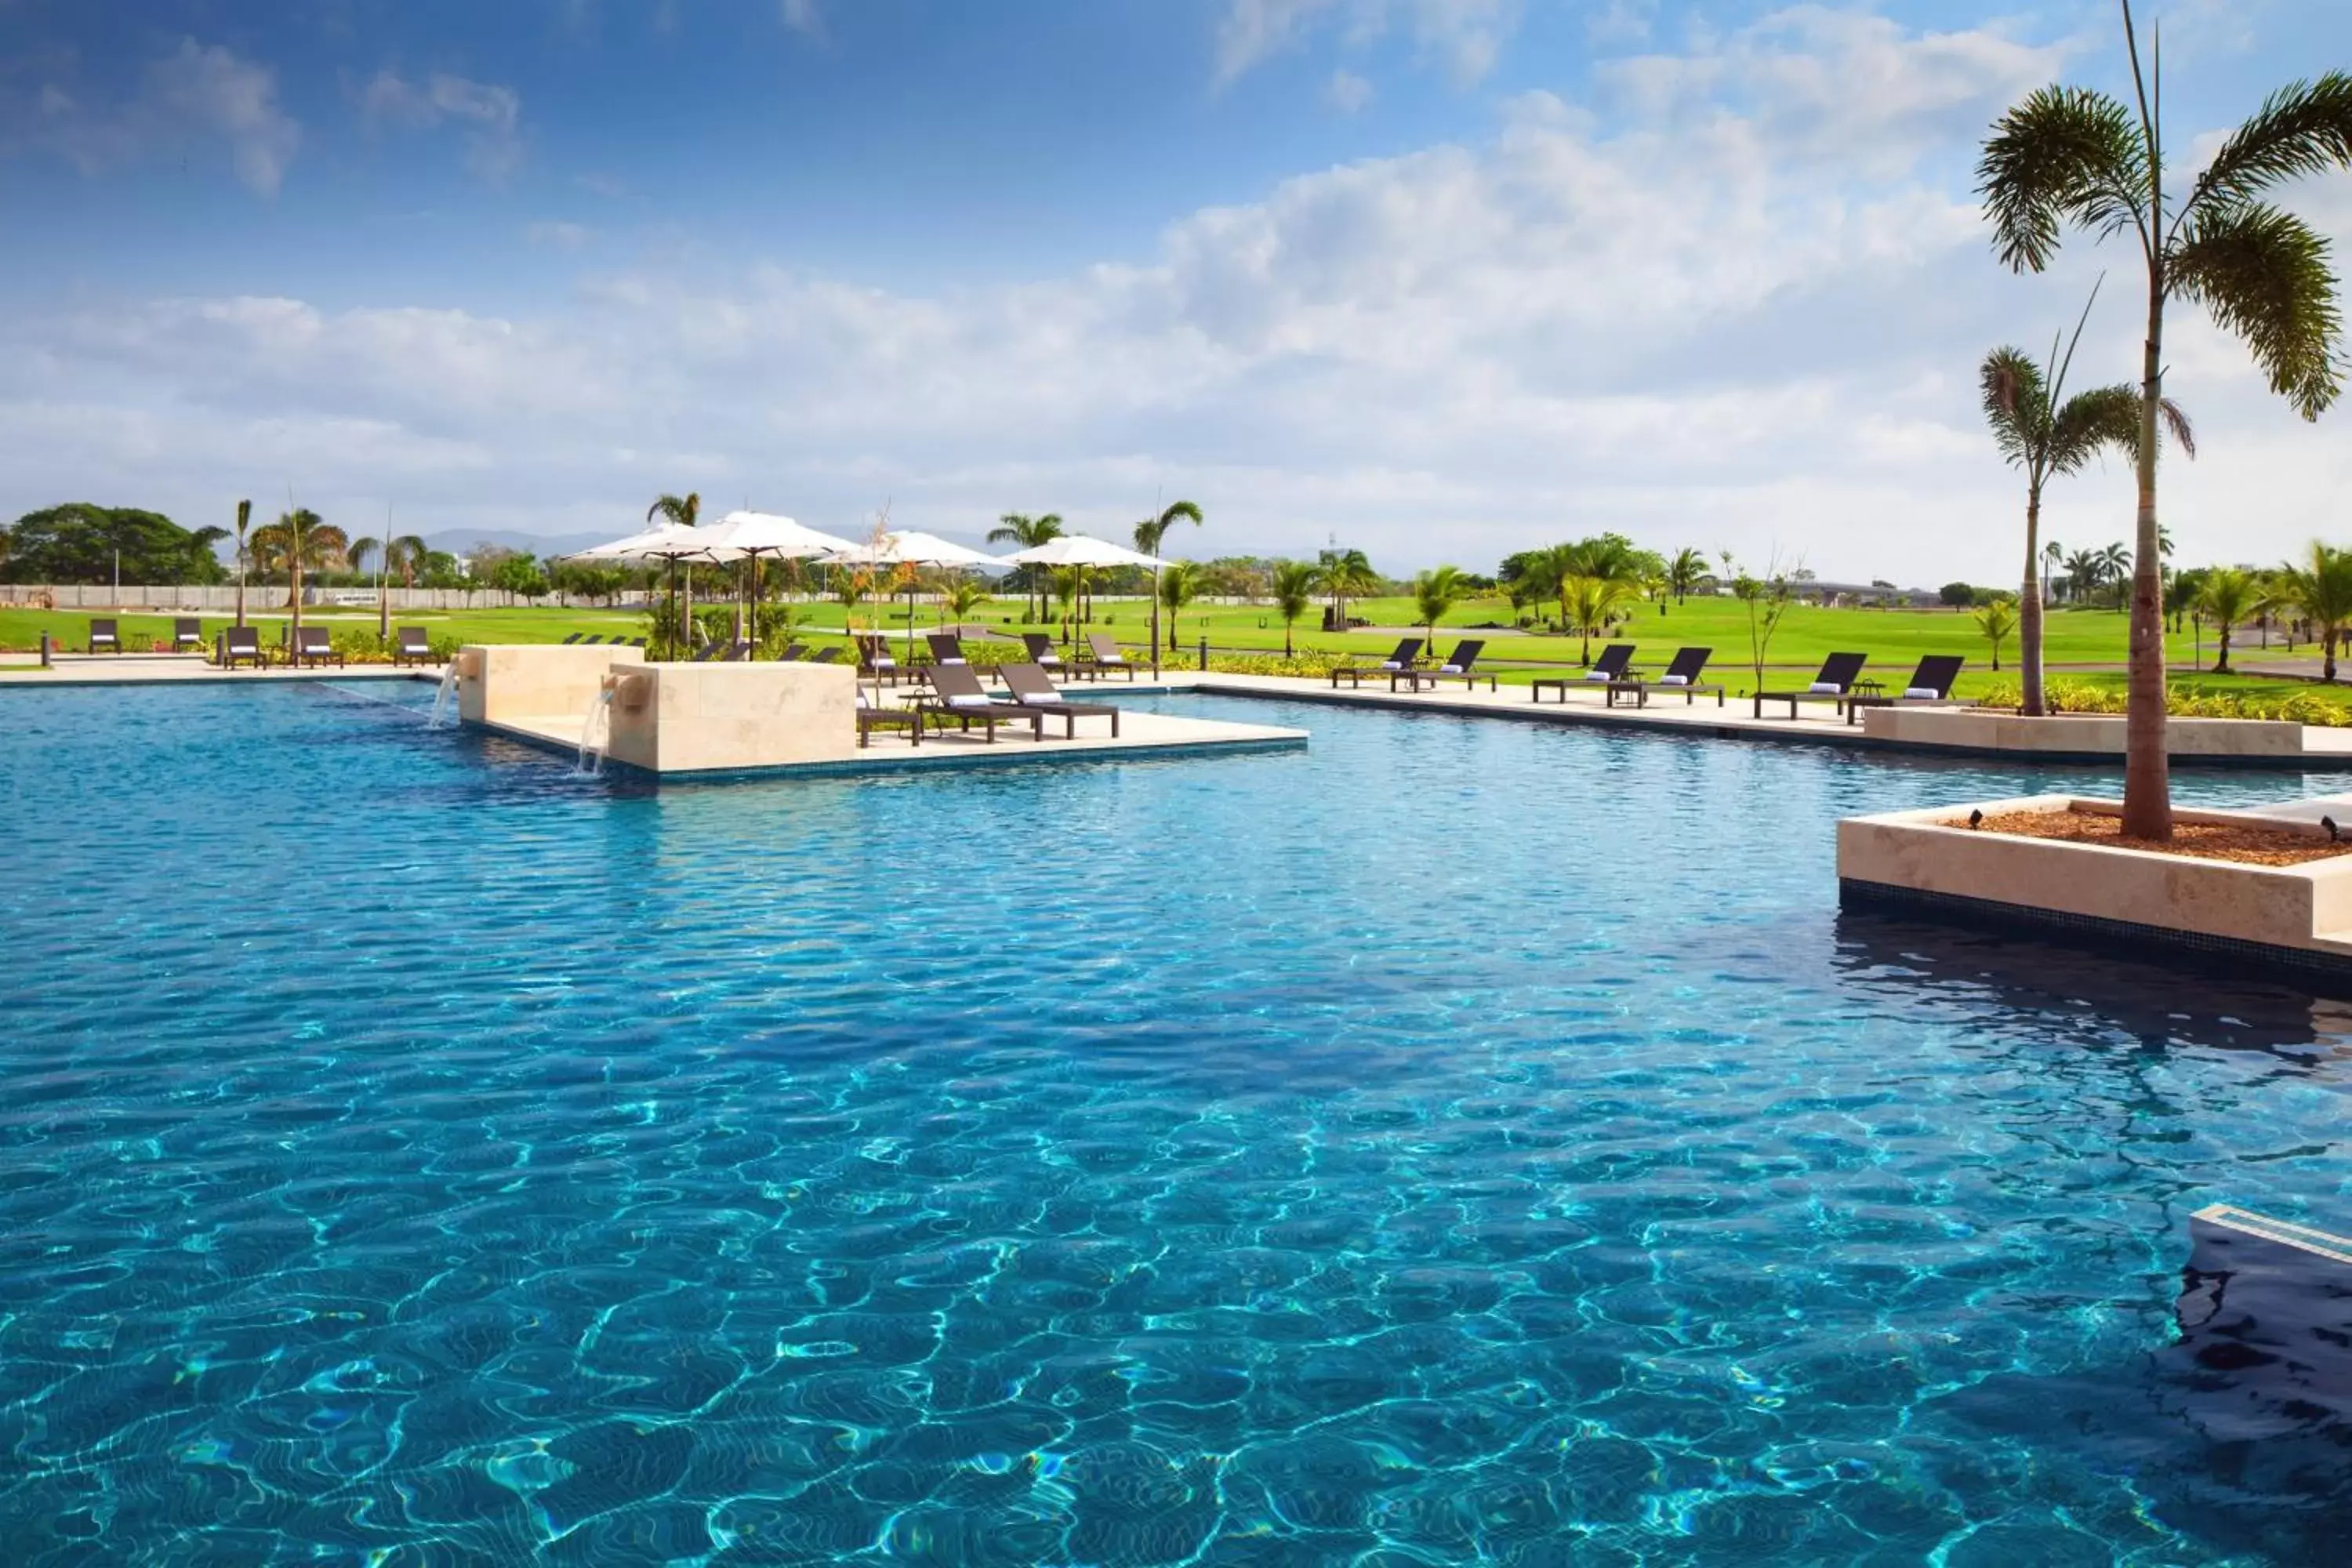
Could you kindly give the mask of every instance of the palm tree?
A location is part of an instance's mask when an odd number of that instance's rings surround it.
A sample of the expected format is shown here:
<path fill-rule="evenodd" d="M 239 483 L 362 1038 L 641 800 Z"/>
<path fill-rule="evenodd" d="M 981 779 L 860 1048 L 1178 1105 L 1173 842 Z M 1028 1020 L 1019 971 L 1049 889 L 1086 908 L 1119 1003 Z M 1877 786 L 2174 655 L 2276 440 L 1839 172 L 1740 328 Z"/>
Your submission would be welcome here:
<path fill-rule="evenodd" d="M 2000 668 L 2000 652 L 2002 645 L 2018 626 L 2020 619 L 2016 606 L 2004 597 L 1997 597 L 1981 606 L 1976 616 L 1978 627 L 1992 645 L 1992 669 L 1997 673 Z"/>
<path fill-rule="evenodd" d="M 2242 337 L 2273 386 L 2307 419 L 2315 419 L 2340 392 L 2339 315 L 2326 240 L 2299 218 L 2262 198 L 2282 182 L 2352 164 L 2352 75 L 2339 71 L 2279 89 L 2221 142 L 2177 205 L 2168 196 L 2160 123 L 2160 57 L 2151 83 L 2140 65 L 2129 0 L 2120 0 L 2137 110 L 2096 89 L 2049 87 L 2035 92 L 1997 123 L 1979 165 L 1980 189 L 1996 230 L 1998 254 L 2014 271 L 2043 271 L 2054 256 L 2065 224 L 2098 236 L 2136 237 L 2147 274 L 2147 327 L 2142 364 L 2136 557 L 2132 590 L 2123 833 L 2161 841 L 2171 835 L 2157 488 L 2158 425 L 2163 416 L 2163 333 L 2167 303 L 2175 296 L 2205 305 L 2218 324 Z"/>
<path fill-rule="evenodd" d="M 2118 587 L 2117 608 L 2119 612 L 2124 608 L 2126 596 L 2120 590 L 2122 584 L 2131 580 L 2133 574 L 2133 559 L 2130 548 L 2118 541 L 2098 552 L 2095 559 L 2095 585 L 2100 587 L 2115 584 Z"/>
<path fill-rule="evenodd" d="M 2069 552 L 2063 563 L 2068 586 L 2069 597 L 2078 603 L 2087 598 L 2099 581 L 2103 569 L 2099 552 L 2084 550 Z"/>
<path fill-rule="evenodd" d="M 1677 605 L 1684 603 L 1689 592 L 1696 588 L 1709 574 L 1705 555 L 1695 548 L 1684 547 L 1666 564 L 1664 577 Z"/>
<path fill-rule="evenodd" d="M 1380 581 L 1363 551 L 1328 549 L 1319 552 L 1315 571 L 1317 588 L 1330 598 L 1334 627 L 1343 632 L 1347 629 L 1346 605 L 1349 599 L 1372 592 Z"/>
<path fill-rule="evenodd" d="M 2249 573 L 2227 567 L 2214 569 L 2205 576 L 2196 598 L 2198 613 L 2216 625 L 2219 647 L 2215 673 L 2228 674 L 2231 635 L 2233 626 L 2253 616 L 2262 594 L 2260 586 Z"/>
<path fill-rule="evenodd" d="M 960 575 L 941 584 L 940 600 L 943 617 L 960 623 L 969 616 L 990 597 L 989 591 L 984 584 L 967 575 Z"/>
<path fill-rule="evenodd" d="M 991 530 L 986 540 L 992 543 L 1012 543 L 1024 551 L 1043 546 L 1064 533 L 1064 521 L 1058 514 L 1049 513 L 1034 517 L 1026 514 L 1008 513 L 1001 515 L 998 526 Z M 1020 567 L 1024 594 L 1024 619 L 1033 623 L 1044 620 L 1042 598 L 1045 584 L 1044 568 Z"/>
<path fill-rule="evenodd" d="M 1051 569 L 1049 573 L 1053 596 L 1060 602 L 1065 640 L 1068 641 L 1076 616 L 1076 605 L 1085 590 L 1085 569 L 1076 565 Z"/>
<path fill-rule="evenodd" d="M 251 500 L 242 500 L 237 503 L 235 531 L 238 569 L 236 612 L 236 625 L 240 629 L 246 626 L 246 578 L 250 558 L 247 543 L 247 531 L 252 508 Z"/>
<path fill-rule="evenodd" d="M 699 500 L 698 491 L 690 491 L 682 496 L 672 493 L 663 493 L 648 508 L 646 520 L 651 523 L 657 518 L 672 525 L 691 528 L 698 525 Z M 676 626 L 680 647 L 689 654 L 695 643 L 692 614 L 691 567 L 685 567 L 682 606 L 674 597 L 674 608 L 677 610 Z M 671 566 L 674 591 L 677 585 L 678 563 L 673 559 Z"/>
<path fill-rule="evenodd" d="M 2042 552 L 2042 570 L 2045 582 L 2057 572 L 2065 552 L 2061 543 L 2053 540 L 2044 545 Z"/>
<path fill-rule="evenodd" d="M 1271 578 L 1271 590 L 1276 607 L 1284 620 L 1286 631 L 1285 658 L 1295 657 L 1293 634 L 1296 621 L 1303 616 L 1311 604 L 1316 586 L 1316 568 L 1308 563 L 1285 560 L 1275 563 Z"/>
<path fill-rule="evenodd" d="M 1412 590 L 1419 619 L 1429 634 L 1429 646 L 1433 654 L 1435 626 L 1456 604 L 1468 595 L 1469 591 L 1459 567 L 1442 565 L 1434 569 L 1419 572 L 1413 581 Z"/>
<path fill-rule="evenodd" d="M 364 574 L 367 571 L 367 559 L 381 549 L 380 542 L 372 536 L 362 536 L 351 542 L 346 552 L 348 563 L 352 571 Z"/>
<path fill-rule="evenodd" d="M 2323 679 L 2331 683 L 2336 679 L 2336 647 L 2347 626 L 2352 626 L 2352 552 L 2315 542 L 2302 562 L 2288 562 L 2277 574 L 2277 591 L 2281 605 L 2292 608 L 2309 623 L 2313 634 L 2323 643 Z"/>
<path fill-rule="evenodd" d="M 1167 533 L 1175 523 L 1189 519 L 1196 527 L 1204 524 L 1201 508 L 1189 500 L 1181 500 L 1165 508 L 1157 518 L 1139 521 L 1133 528 L 1134 547 L 1142 552 L 1157 556 Z M 1165 597 L 1163 577 L 1163 592 L 1153 606 L 1153 644 L 1156 650 L 1159 645 L 1159 606 Z M 1175 647 L 1175 636 L 1171 626 L 1167 644 L 1171 655 Z"/>
<path fill-rule="evenodd" d="M 342 560 L 349 544 L 342 530 L 323 521 L 315 511 L 297 508 L 281 514 L 277 521 L 254 531 L 250 541 L 254 557 L 265 572 L 282 569 L 288 574 L 292 632 L 300 631 L 301 580 L 303 570 L 326 571 Z"/>
<path fill-rule="evenodd" d="M 384 546 L 384 562 L 387 572 L 399 574 L 404 588 L 414 588 L 416 574 L 423 570 L 429 549 L 425 541 L 419 536 L 408 535 L 390 539 Z"/>
<path fill-rule="evenodd" d="M 1177 619 L 1181 610 L 1197 598 L 1202 587 L 1201 569 L 1191 561 L 1174 561 L 1160 570 L 1155 608 L 1164 605 L 1168 613 L 1168 650 L 1172 657 L 1177 645 Z M 1155 625 L 1154 635 L 1156 640 L 1158 632 Z"/>
<path fill-rule="evenodd" d="M 1635 595 L 1633 583 L 1624 577 L 1576 574 L 1565 579 L 1561 590 L 1564 621 L 1574 626 L 1581 636 L 1580 663 L 1591 664 L 1590 639 L 1596 628 L 1604 630 L 1618 610 Z"/>
<path fill-rule="evenodd" d="M 2082 392 L 2062 401 L 2066 375 L 2091 309 L 2088 303 L 2062 358 L 2054 342 L 2048 373 L 2019 349 L 2004 346 L 1988 355 L 1979 372 L 1984 410 L 1998 447 L 2011 466 L 2024 469 L 2027 479 L 2025 565 L 2020 602 L 2020 650 L 2022 713 L 2040 717 L 2045 710 L 2043 695 L 2042 547 L 2038 537 L 2043 489 L 2050 477 L 2076 473 L 2097 452 L 2108 447 L 2127 454 L 2136 450 L 2139 427 L 2137 393 L 2121 384 Z"/>

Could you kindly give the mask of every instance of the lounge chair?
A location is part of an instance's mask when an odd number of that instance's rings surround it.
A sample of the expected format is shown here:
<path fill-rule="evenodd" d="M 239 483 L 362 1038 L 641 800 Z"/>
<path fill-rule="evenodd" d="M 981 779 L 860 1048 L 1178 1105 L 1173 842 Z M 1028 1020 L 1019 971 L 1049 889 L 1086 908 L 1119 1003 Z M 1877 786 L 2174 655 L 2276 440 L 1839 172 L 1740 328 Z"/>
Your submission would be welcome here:
<path fill-rule="evenodd" d="M 257 628 L 248 626 L 224 628 L 221 657 L 224 668 L 233 669 L 241 662 L 251 664 L 257 669 L 264 668 L 268 660 L 259 640 Z"/>
<path fill-rule="evenodd" d="M 1476 670 L 1476 664 L 1485 646 L 1483 640 L 1466 639 L 1458 643 L 1444 662 L 1432 668 L 1405 670 L 1397 673 L 1409 682 L 1410 690 L 1419 692 L 1424 681 L 1433 689 L 1448 679 L 1463 679 L 1467 689 L 1474 689 L 1477 679 L 1486 679 L 1491 690 L 1498 689 L 1495 675 Z M 1391 677 L 1392 690 L 1396 677 Z"/>
<path fill-rule="evenodd" d="M 796 640 L 787 644 L 778 657 L 778 662 L 796 662 L 804 658 L 808 651 L 806 645 Z"/>
<path fill-rule="evenodd" d="M 817 651 L 808 661 L 814 664 L 825 665 L 837 662 L 843 656 L 843 650 L 837 647 L 827 647 Z"/>
<path fill-rule="evenodd" d="M 859 675 L 884 680 L 894 686 L 898 682 L 900 664 L 890 652 L 887 640 L 879 635 L 857 635 L 856 640 L 859 657 Z M 826 653 L 837 657 L 836 650 L 827 648 Z"/>
<path fill-rule="evenodd" d="M 714 641 L 707 644 L 698 652 L 693 654 L 687 662 L 698 663 L 709 662 L 714 659 L 724 650 L 725 646 Z"/>
<path fill-rule="evenodd" d="M 1334 667 L 1331 675 L 1332 687 L 1336 690 L 1342 678 L 1348 679 L 1352 686 L 1360 689 L 1361 679 L 1367 676 L 1387 676 L 1393 690 L 1398 678 L 1414 667 L 1425 645 L 1423 638 L 1409 637 L 1401 640 L 1390 656 L 1376 663 L 1350 663 Z"/>
<path fill-rule="evenodd" d="M 1054 685 L 1045 668 L 1033 663 L 1020 663 L 1003 666 L 998 674 L 1019 705 L 1032 710 L 1065 718 L 1066 738 L 1075 738 L 1075 721 L 1079 717 L 1108 717 L 1110 722 L 1110 734 L 1115 739 L 1119 735 L 1120 710 L 1113 704 L 1069 702 Z"/>
<path fill-rule="evenodd" d="M 298 668 L 307 668 L 315 663 L 321 665 L 331 660 L 338 667 L 345 667 L 345 657 L 332 647 L 330 634 L 325 627 L 305 626 L 299 629 L 294 647 L 294 660 Z"/>
<path fill-rule="evenodd" d="M 1030 632 L 1020 634 L 1031 663 L 1050 673 L 1066 668 L 1067 665 L 1056 648 L 1054 638 L 1046 633 Z"/>
<path fill-rule="evenodd" d="M 1966 663 L 1963 656 L 1924 656 L 1905 688 L 1897 694 L 1861 694 L 1850 696 L 1846 703 L 1846 722 L 1853 725 L 1859 710 L 1867 707 L 1950 704 L 1950 692 Z"/>
<path fill-rule="evenodd" d="M 419 626 L 402 626 L 395 629 L 395 640 L 393 650 L 394 662 L 396 668 L 411 663 L 430 664 L 435 662 L 425 628 Z"/>
<path fill-rule="evenodd" d="M 933 633 L 926 636 L 933 664 L 940 666 L 966 666 L 969 662 L 959 636 L 951 633 Z"/>
<path fill-rule="evenodd" d="M 583 640 L 583 634 L 576 631 L 566 636 L 562 640 L 562 645 L 569 646 L 579 643 Z M 592 642 L 597 639 L 591 637 L 587 640 Z"/>
<path fill-rule="evenodd" d="M 1087 647 L 1076 655 L 1074 671 L 1097 680 L 1113 670 L 1121 672 L 1130 683 L 1135 678 L 1137 667 L 1129 660 L 1111 634 L 1090 632 L 1086 635 Z"/>
<path fill-rule="evenodd" d="M 1858 679 L 1867 661 L 1867 654 L 1841 652 L 1829 655 L 1813 682 L 1803 689 L 1774 691 L 1759 689 L 1754 694 L 1753 716 L 1761 719 L 1764 701 L 1787 701 L 1790 719 L 1796 718 L 1798 703 L 1828 701 L 1842 710 L 1859 687 L 1874 685 Z"/>
<path fill-rule="evenodd" d="M 1725 688 L 1721 682 L 1702 682 L 1699 679 L 1710 658 L 1712 648 L 1686 647 L 1676 651 L 1666 670 L 1652 680 L 1631 671 L 1607 684 L 1606 705 L 1615 707 L 1621 695 L 1632 697 L 1636 707 L 1645 707 L 1652 694 L 1678 692 L 1685 697 L 1686 707 L 1693 704 L 1697 694 L 1709 691 L 1717 695 L 1719 708 L 1725 701 Z"/>
<path fill-rule="evenodd" d="M 718 662 L 745 662 L 749 660 L 751 653 L 751 644 L 747 640 L 738 639 L 723 645 L 718 657 Z"/>
<path fill-rule="evenodd" d="M 94 618 L 89 621 L 87 637 L 86 651 L 92 654 L 103 650 L 119 654 L 124 651 L 119 633 L 118 621 L 113 618 Z"/>
<path fill-rule="evenodd" d="M 1043 742 L 1045 713 L 1019 704 L 996 701 L 986 693 L 977 677 L 967 665 L 934 666 L 930 673 L 933 694 L 916 698 L 915 710 L 929 717 L 934 731 L 942 727 L 940 721 L 953 717 L 961 731 L 967 731 L 974 721 L 985 724 L 987 741 L 993 744 L 998 723 L 1025 720 L 1033 728 L 1033 738 Z"/>
<path fill-rule="evenodd" d="M 1579 676 L 1538 679 L 1530 683 L 1531 700 L 1540 702 L 1542 691 L 1547 689 L 1557 689 L 1564 704 L 1570 689 L 1600 688 L 1605 691 L 1612 683 L 1621 682 L 1626 679 L 1636 645 L 1618 643 L 1605 646 L 1600 656 Z"/>
<path fill-rule="evenodd" d="M 199 617 L 175 617 L 173 645 L 173 652 L 191 651 L 201 653 L 205 646 Z"/>
<path fill-rule="evenodd" d="M 871 731 L 877 729 L 892 730 L 905 728 L 910 731 L 910 743 L 920 746 L 924 726 L 922 710 L 918 708 L 897 708 L 882 706 L 875 702 L 867 691 L 861 687 L 855 692 L 858 746 L 862 749 L 868 747 Z"/>

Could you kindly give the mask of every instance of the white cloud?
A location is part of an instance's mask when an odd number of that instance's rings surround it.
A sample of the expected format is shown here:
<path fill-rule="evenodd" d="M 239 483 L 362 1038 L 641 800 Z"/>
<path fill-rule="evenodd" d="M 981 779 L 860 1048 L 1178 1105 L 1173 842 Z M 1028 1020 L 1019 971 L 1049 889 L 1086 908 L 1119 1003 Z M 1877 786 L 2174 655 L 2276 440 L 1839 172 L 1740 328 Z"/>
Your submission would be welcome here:
<path fill-rule="evenodd" d="M 16 106 L 0 123 L 0 152 L 17 140 L 49 149 L 91 175 L 146 157 L 188 153 L 215 144 L 225 147 L 236 177 L 259 195 L 275 195 L 301 142 L 301 128 L 278 104 L 275 75 L 268 68 L 243 58 L 228 48 L 184 38 L 174 52 L 151 63 L 142 73 L 141 95 L 124 105 L 92 103 L 68 83 L 75 63 L 70 57 L 53 57 L 33 62 L 45 79 L 26 93 L 9 93 Z"/>
<path fill-rule="evenodd" d="M 807 37 L 821 41 L 827 37 L 825 21 L 819 0 L 780 0 L 780 11 L 782 21 L 786 27 Z"/>
<path fill-rule="evenodd" d="M 1056 510 L 1094 531 L 1117 531 L 1159 492 L 1200 500 L 1212 524 L 1186 550 L 1307 552 L 1334 531 L 1392 570 L 1444 560 L 1479 567 L 1525 545 L 1612 527 L 1657 545 L 1798 550 L 1826 577 L 2006 581 L 2021 497 L 1979 431 L 1973 367 L 1999 342 L 2042 342 L 2077 309 L 2091 271 L 2120 262 L 2072 240 L 2062 276 L 2019 280 L 1996 266 L 1967 184 L 1966 154 L 1992 113 L 2059 62 L 2000 35 L 1917 35 L 1826 15 L 1776 22 L 1611 78 L 1615 118 L 1547 94 L 1514 101 L 1490 139 L 1313 173 L 1171 224 L 1150 256 L 1027 282 L 914 296 L 770 266 L 703 273 L 688 261 L 599 276 L 572 300 L 512 320 L 457 310 L 343 309 L 274 298 L 166 300 L 21 318 L 0 331 L 0 516 L 82 491 L 94 471 L 169 510 L 281 471 L 308 496 L 393 497 L 422 527 L 623 528 L 657 490 L 692 486 L 845 528 L 888 494 L 902 523 L 969 531 L 1003 510 Z M 2174 320 L 2175 390 L 2199 417 L 2205 456 L 2167 470 L 2167 514 L 2187 560 L 2272 558 L 2340 520 L 2352 443 L 2305 426 L 2264 390 L 2242 352 L 2184 309 Z M 2130 477 L 2114 465 L 2053 489 L 2047 527 L 2072 544 L 2124 536 Z M 2076 374 L 2122 380 L 2134 362 L 2133 303 L 2112 284 Z M 2352 238 L 2352 207 L 2328 217 L 2338 242 Z"/>
<path fill-rule="evenodd" d="M 1410 34 L 1421 57 L 1442 67 L 1458 85 L 1470 85 L 1486 77 L 1519 22 L 1520 0 L 1229 0 L 1216 31 L 1216 85 L 1228 85 L 1269 58 L 1301 46 L 1320 28 L 1336 26 L 1346 43 L 1358 47 L 1395 27 Z"/>
<path fill-rule="evenodd" d="M 410 82 L 387 67 L 359 90 L 358 104 L 362 117 L 371 128 L 429 132 L 447 124 L 462 128 L 465 140 L 464 163 L 468 171 L 491 183 L 500 183 L 519 168 L 526 153 L 520 95 L 510 87 L 478 82 L 446 73 L 436 73 L 421 82 Z"/>
<path fill-rule="evenodd" d="M 1375 94 L 1370 80 L 1342 68 L 1333 72 L 1324 89 L 1323 100 L 1328 108 L 1340 114 L 1352 115 L 1366 108 Z"/>

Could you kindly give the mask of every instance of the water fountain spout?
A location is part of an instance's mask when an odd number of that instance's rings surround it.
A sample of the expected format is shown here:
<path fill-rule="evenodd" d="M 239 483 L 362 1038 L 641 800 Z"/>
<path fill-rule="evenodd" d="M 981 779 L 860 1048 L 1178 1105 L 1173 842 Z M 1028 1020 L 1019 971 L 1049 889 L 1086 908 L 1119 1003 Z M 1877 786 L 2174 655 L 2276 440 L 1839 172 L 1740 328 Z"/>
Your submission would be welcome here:
<path fill-rule="evenodd" d="M 428 721 L 428 727 L 433 729 L 454 728 L 457 721 L 456 697 L 459 668 L 457 659 L 452 658 L 446 666 L 438 686 Z"/>
<path fill-rule="evenodd" d="M 578 776 L 598 777 L 610 742 L 610 712 L 616 684 L 614 678 L 607 674 L 592 698 L 583 721 L 575 772 Z"/>

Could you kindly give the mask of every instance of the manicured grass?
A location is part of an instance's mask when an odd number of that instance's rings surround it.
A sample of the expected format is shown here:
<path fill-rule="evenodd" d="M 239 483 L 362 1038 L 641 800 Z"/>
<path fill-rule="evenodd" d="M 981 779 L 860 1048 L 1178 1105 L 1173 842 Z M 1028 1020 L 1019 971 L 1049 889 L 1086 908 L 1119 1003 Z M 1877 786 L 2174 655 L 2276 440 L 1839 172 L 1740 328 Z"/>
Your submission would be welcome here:
<path fill-rule="evenodd" d="M 1807 677 L 1833 650 L 1870 653 L 1869 673 L 1890 684 L 1902 679 L 1924 654 L 1958 652 L 1970 660 L 1957 692 L 1966 698 L 2014 680 L 2016 640 L 2003 646 L 2001 675 L 1991 672 L 1990 648 L 1967 611 L 1828 609 L 1791 607 L 1769 647 L 1769 680 Z M 1715 648 L 1710 672 L 1739 695 L 1753 686 L 1746 611 L 1734 600 L 1695 597 L 1682 605 L 1640 605 L 1612 637 L 1638 644 L 1637 666 L 1655 669 L 1686 643 Z M 395 613 L 394 625 L 424 625 L 434 637 L 466 642 L 559 642 L 569 634 L 642 635 L 646 622 L 638 612 L 549 604 L 538 608 Z M 2120 684 L 2126 649 L 2126 617 L 2113 610 L 2059 610 L 2049 616 L 2046 646 L 2053 678 Z M 1215 651 L 1279 655 L 1286 640 L 1280 617 L 1267 605 L 1201 605 L 1188 608 L 1175 621 L 1181 651 L 1170 660 L 1189 663 L 1204 634 Z M 1300 621 L 1294 641 L 1298 651 L 1384 655 L 1400 636 L 1419 634 L 1410 601 L 1391 598 L 1352 601 L 1349 613 L 1372 621 L 1372 628 L 1329 636 L 1319 632 L 1320 605 Z M 1580 664 L 1584 646 L 1580 638 L 1499 630 L 1489 634 L 1485 660 L 1507 685 Z M 69 652 L 84 647 L 90 612 L 0 609 L 0 648 L 30 650 L 45 628 Z M 1091 629 L 1108 631 L 1130 647 L 1140 645 L 1150 622 L 1150 607 L 1138 600 L 1099 600 Z M 2177 675 L 2176 682 L 2201 692 L 2278 696 L 2322 689 L 2273 679 Z M 1482 598 L 1456 605 L 1439 625 L 1444 647 L 1484 622 L 1516 619 L 1507 601 Z M 836 602 L 805 604 L 802 638 L 815 647 L 843 640 L 844 611 Z M 1019 598 L 987 600 L 966 618 L 1007 632 L 1055 628 L 1023 621 Z M 173 616 L 161 614 L 118 616 L 128 647 L 170 637 Z M 376 617 L 365 609 L 306 610 L 305 620 L 342 630 L 373 630 Z M 2197 645 L 2186 632 L 2168 639 L 2175 668 L 2188 664 Z M 248 616 L 272 643 L 284 611 L 256 608 Z M 938 606 L 922 603 L 915 612 L 918 628 L 939 624 Z M 207 615 L 201 618 L 206 641 L 235 617 Z M 2260 658 L 2260 646 L 2242 633 L 2238 658 Z M 904 604 L 880 613 L 903 625 Z M 869 624 L 877 609 L 860 608 L 860 624 Z"/>

